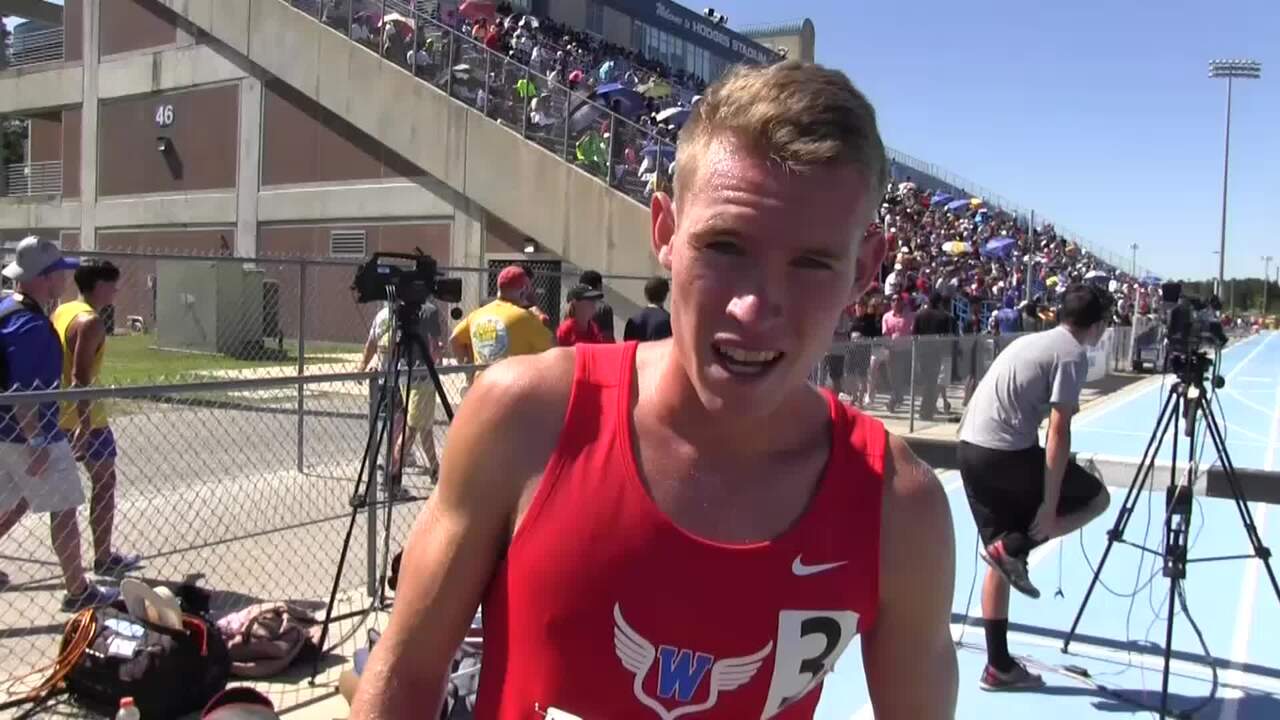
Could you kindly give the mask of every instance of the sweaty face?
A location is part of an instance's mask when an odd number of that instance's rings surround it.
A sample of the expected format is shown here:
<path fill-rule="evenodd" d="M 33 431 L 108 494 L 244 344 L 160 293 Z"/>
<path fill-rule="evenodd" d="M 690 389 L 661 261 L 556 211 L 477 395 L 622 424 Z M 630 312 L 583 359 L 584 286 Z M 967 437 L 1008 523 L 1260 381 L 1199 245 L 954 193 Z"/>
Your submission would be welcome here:
<path fill-rule="evenodd" d="M 755 155 L 733 140 L 718 140 L 707 149 L 675 208 L 665 196 L 654 198 L 654 246 L 661 263 L 671 272 L 671 310 L 674 348 L 694 390 L 706 409 L 734 417 L 765 415 L 806 383 L 810 371 L 827 350 L 840 313 L 867 285 L 884 252 L 882 242 L 861 243 L 872 212 L 866 175 L 853 167 L 818 169 L 801 175 Z"/>

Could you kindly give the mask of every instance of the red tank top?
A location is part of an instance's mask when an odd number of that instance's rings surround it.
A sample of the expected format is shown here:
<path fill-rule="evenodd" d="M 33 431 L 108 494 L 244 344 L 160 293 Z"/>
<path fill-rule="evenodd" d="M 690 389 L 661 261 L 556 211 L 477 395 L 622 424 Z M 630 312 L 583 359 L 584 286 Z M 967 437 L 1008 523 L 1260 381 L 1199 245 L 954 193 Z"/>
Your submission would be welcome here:
<path fill-rule="evenodd" d="M 674 525 L 652 500 L 637 471 L 631 437 L 631 407 L 636 342 L 620 345 L 577 345 L 573 388 L 560 438 L 532 502 L 482 601 L 484 653 L 476 712 L 479 719 L 534 720 L 551 707 L 590 720 L 705 718 L 810 718 L 818 702 L 822 680 L 854 638 L 873 623 L 878 605 L 879 542 L 885 435 L 883 424 L 842 404 L 827 392 L 833 437 L 831 456 L 810 505 L 794 524 L 771 541 L 742 545 L 719 544 L 695 537 Z"/>

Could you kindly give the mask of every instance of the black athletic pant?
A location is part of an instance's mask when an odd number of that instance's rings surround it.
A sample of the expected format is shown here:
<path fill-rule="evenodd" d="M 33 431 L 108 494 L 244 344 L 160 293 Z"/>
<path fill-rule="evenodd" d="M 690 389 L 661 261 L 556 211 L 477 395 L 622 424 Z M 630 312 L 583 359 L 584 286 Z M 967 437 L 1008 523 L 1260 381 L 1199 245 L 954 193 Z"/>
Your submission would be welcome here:
<path fill-rule="evenodd" d="M 1045 467 L 1045 450 L 1038 446 L 1015 451 L 995 450 L 961 441 L 958 447 L 958 463 L 970 507 L 984 545 L 988 546 L 1003 538 L 1005 551 L 1012 556 L 1024 558 L 1043 541 L 1036 540 L 1027 533 L 1042 502 Z M 1088 506 L 1105 488 L 1100 480 L 1073 461 L 1069 459 L 1062 483 L 1057 510 L 1059 516 L 1069 515 Z"/>

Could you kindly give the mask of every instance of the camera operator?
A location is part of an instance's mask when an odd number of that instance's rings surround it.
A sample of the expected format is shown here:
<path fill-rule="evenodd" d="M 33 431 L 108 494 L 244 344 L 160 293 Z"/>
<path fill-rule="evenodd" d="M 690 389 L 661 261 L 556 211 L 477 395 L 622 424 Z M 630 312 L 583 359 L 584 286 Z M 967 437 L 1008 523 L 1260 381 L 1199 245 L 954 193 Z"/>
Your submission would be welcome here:
<path fill-rule="evenodd" d="M 1040 594 L 1028 577 L 1027 558 L 1033 548 L 1047 540 L 1077 530 L 1104 512 L 1110 496 L 1100 481 L 1070 459 L 1070 426 L 1088 370 L 1087 347 L 1097 346 L 1106 328 L 1107 300 L 1104 290 L 1078 283 L 1065 290 L 1060 311 L 1061 325 L 1052 330 L 1017 337 L 998 355 L 978 385 L 961 421 L 958 462 L 969 503 L 983 542 L 982 558 L 991 566 L 984 583 L 982 602 L 989 660 L 979 683 L 985 690 L 1010 690 L 1040 687 L 1044 681 L 1009 656 L 1007 640 L 1010 585 L 1034 599 Z M 1039 447 L 1039 427 L 1047 411 L 1049 423 L 1045 448 Z"/>
<path fill-rule="evenodd" d="M 400 493 L 404 457 L 411 457 L 415 439 L 420 435 L 428 464 L 428 475 L 434 481 L 438 474 L 439 462 L 434 440 L 434 425 L 436 410 L 436 390 L 429 376 L 416 377 L 411 386 L 409 405 L 406 412 L 403 400 L 398 394 L 388 406 L 395 408 L 394 420 L 390 436 L 392 440 L 392 466 L 387 473 L 390 488 L 396 493 Z M 371 325 L 359 367 L 361 371 L 369 370 L 376 355 L 376 367 L 385 373 L 391 357 L 391 318 L 392 306 L 386 305 L 379 311 Z M 442 325 L 439 308 L 433 301 L 424 303 L 420 312 L 417 334 L 423 341 L 432 363 L 438 361 L 442 347 Z M 415 369 L 426 369 L 426 359 L 418 358 L 414 364 Z M 408 426 L 403 449 L 399 441 L 406 419 Z M 402 360 L 400 368 L 405 369 L 409 366 Z"/>

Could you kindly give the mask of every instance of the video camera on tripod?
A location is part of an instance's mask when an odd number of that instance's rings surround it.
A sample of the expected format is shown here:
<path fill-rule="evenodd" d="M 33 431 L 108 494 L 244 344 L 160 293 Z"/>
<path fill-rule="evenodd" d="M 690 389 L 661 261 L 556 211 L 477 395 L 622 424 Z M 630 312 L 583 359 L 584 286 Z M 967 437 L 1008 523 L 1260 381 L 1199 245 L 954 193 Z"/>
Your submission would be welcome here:
<path fill-rule="evenodd" d="M 367 609 L 335 616 L 333 612 L 358 514 L 369 511 L 370 565 L 379 554 L 378 583 L 370 581 L 369 592 L 374 601 L 370 608 L 386 605 L 385 593 L 391 531 L 391 510 L 382 513 L 382 541 L 377 543 L 375 533 L 378 506 L 409 499 L 396 478 L 401 468 L 393 468 L 393 458 L 403 458 L 408 422 L 398 422 L 399 432 L 392 432 L 402 408 L 410 407 L 415 386 L 422 383 L 414 378 L 424 367 L 430 379 L 430 388 L 423 387 L 419 392 L 434 392 L 450 424 L 455 414 L 419 325 L 431 299 L 457 304 L 462 298 L 462 279 L 442 276 L 436 259 L 419 251 L 414 253 L 379 252 L 357 268 L 351 287 L 357 303 L 388 302 L 387 354 L 370 408 L 368 434 L 350 502 L 350 514 L 321 629 L 319 644 L 324 649 L 332 622 L 363 614 Z M 379 501 L 377 459 L 384 454 L 383 499 Z M 311 683 L 319 671 L 321 652 L 314 660 Z M 431 425 L 436 424 L 432 410 Z"/>
<path fill-rule="evenodd" d="M 1185 381 L 1202 380 L 1214 364 L 1209 358 L 1207 349 L 1220 350 L 1228 341 L 1218 314 L 1222 305 L 1216 296 L 1211 296 L 1207 303 L 1199 298 L 1185 294 L 1181 283 L 1169 282 L 1162 285 L 1162 298 L 1166 306 L 1172 305 L 1167 314 L 1167 354 L 1166 369 L 1172 371 Z M 1214 387 L 1221 388 L 1221 378 L 1214 377 Z"/>
<path fill-rule="evenodd" d="M 381 252 L 375 254 L 366 262 L 358 267 L 351 288 L 356 294 L 357 303 L 381 302 L 388 300 L 388 290 L 392 291 L 394 298 L 401 303 L 421 305 L 433 297 L 451 303 L 461 302 L 462 282 L 460 278 L 447 278 L 440 273 L 437 261 L 431 255 L 421 254 Z"/>

